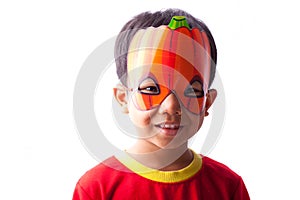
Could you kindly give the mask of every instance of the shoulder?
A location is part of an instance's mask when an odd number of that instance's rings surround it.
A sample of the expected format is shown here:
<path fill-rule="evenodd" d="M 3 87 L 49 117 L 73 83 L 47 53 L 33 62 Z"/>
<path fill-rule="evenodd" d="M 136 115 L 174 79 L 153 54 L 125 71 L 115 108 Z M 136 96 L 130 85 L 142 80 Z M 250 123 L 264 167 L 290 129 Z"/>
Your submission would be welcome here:
<path fill-rule="evenodd" d="M 250 199 L 249 196 L 248 192 L 244 183 L 240 175 L 239 175 L 227 166 L 208 157 L 204 156 L 202 156 L 202 167 L 199 174 L 202 178 L 206 186 L 213 190 L 214 190 L 215 193 L 221 194 L 232 198 L 233 199 Z"/>
<path fill-rule="evenodd" d="M 82 175 L 78 181 L 75 188 L 73 195 L 73 200 L 77 200 L 78 199 L 82 200 L 99 199 L 109 199 L 113 188 L 121 181 L 117 181 L 120 180 L 126 179 L 126 170 L 129 170 L 123 165 L 114 157 L 111 157 L 95 166 Z"/>
<path fill-rule="evenodd" d="M 205 156 L 202 156 L 202 170 L 206 172 L 207 173 L 212 173 L 218 175 L 222 175 L 223 178 L 238 179 L 240 179 L 240 177 L 237 173 L 232 170 L 226 165 L 210 158 Z"/>
<path fill-rule="evenodd" d="M 88 184 L 89 185 L 93 183 L 97 183 L 98 184 L 104 180 L 105 180 L 114 176 L 114 174 L 126 171 L 128 169 L 120 163 L 115 157 L 111 157 L 98 164 L 86 172 L 84 174 L 79 180 L 79 183 L 82 185 Z"/>

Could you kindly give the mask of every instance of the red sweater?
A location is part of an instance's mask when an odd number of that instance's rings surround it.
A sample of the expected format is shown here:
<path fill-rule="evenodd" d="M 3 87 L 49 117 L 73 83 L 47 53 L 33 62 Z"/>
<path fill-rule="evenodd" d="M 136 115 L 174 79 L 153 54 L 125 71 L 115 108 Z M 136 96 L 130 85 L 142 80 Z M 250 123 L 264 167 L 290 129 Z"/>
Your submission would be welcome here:
<path fill-rule="evenodd" d="M 135 199 L 148 200 L 172 200 L 176 199 L 181 200 L 194 200 L 198 199 L 221 200 L 246 200 L 250 199 L 247 190 L 241 177 L 231 170 L 226 166 L 207 157 L 196 156 L 191 164 L 183 170 L 168 172 L 157 171 L 149 177 L 136 173 L 129 167 L 125 163 L 120 161 L 114 157 L 112 157 L 101 163 L 84 174 L 78 182 L 73 195 L 73 200 L 106 200 L 110 199 L 117 200 L 131 200 Z M 157 176 L 158 172 L 161 175 Z M 187 173 L 192 174 L 187 176 Z"/>

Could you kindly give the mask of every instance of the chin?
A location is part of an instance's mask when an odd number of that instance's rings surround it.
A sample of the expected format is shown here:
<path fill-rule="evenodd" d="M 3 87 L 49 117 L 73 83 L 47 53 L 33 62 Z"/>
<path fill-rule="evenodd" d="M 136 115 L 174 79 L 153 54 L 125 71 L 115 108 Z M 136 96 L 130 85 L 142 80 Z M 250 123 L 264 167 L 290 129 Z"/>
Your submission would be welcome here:
<path fill-rule="evenodd" d="M 186 144 L 187 146 L 187 140 L 183 140 L 179 141 L 181 142 L 172 140 L 167 142 L 162 142 L 156 143 L 156 147 L 157 145 L 160 149 L 169 150 L 179 149 L 181 146 Z"/>

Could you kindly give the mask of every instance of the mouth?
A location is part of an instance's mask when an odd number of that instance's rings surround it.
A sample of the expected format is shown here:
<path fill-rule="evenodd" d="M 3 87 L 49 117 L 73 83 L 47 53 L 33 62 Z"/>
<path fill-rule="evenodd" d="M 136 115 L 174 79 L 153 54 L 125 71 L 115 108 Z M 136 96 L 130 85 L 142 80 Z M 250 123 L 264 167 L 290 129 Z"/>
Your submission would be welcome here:
<path fill-rule="evenodd" d="M 165 129 L 179 129 L 180 127 L 180 125 L 178 124 L 169 124 L 164 123 L 156 125 L 157 127 Z"/>
<path fill-rule="evenodd" d="M 175 136 L 179 130 L 183 127 L 180 123 L 164 122 L 165 123 L 161 123 L 154 126 L 158 128 L 159 128 L 161 133 L 162 133 L 168 136 Z"/>

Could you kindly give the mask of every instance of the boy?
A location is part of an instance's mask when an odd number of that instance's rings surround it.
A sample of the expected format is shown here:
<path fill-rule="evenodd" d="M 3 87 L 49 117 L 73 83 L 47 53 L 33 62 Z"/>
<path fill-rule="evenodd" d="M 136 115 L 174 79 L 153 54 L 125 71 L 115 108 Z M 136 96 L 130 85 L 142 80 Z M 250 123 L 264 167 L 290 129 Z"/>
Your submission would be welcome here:
<path fill-rule="evenodd" d="M 137 142 L 130 148 L 125 151 L 124 156 L 110 157 L 83 175 L 77 184 L 73 196 L 73 200 L 120 199 L 153 199 L 157 200 L 170 199 L 250 199 L 242 178 L 224 165 L 204 156 L 197 154 L 187 147 L 188 141 L 200 128 L 209 108 L 213 103 L 217 95 L 216 90 L 209 88 L 214 78 L 217 56 L 214 40 L 208 28 L 203 23 L 184 11 L 175 9 L 167 9 L 169 10 L 152 13 L 147 12 L 136 16 L 125 25 L 118 36 L 115 47 L 115 56 L 118 76 L 121 82 L 114 90 L 115 98 L 123 108 L 124 113 L 128 114 L 137 131 Z"/>

